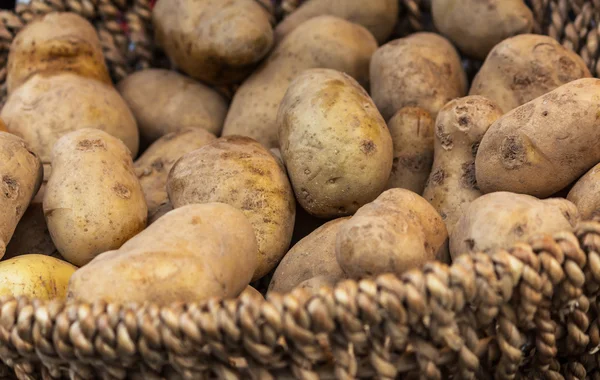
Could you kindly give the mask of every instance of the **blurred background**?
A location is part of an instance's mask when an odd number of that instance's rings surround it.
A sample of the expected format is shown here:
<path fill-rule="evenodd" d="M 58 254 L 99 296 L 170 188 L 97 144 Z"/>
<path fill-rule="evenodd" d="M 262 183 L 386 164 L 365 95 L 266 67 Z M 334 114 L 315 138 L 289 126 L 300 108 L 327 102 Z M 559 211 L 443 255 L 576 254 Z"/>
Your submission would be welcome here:
<path fill-rule="evenodd" d="M 15 5 L 15 1 L 13 0 L 0 0 L 0 8 L 3 9 L 13 9 Z"/>

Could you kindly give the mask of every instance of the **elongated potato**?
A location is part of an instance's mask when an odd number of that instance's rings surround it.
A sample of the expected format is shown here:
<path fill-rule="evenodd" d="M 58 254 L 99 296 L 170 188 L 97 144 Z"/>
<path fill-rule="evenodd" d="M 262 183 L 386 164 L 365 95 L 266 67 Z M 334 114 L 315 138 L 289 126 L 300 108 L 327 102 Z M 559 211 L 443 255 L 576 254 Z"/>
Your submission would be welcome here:
<path fill-rule="evenodd" d="M 280 106 L 277 120 L 281 151 L 297 199 L 304 209 L 313 215 L 325 218 L 342 216 L 352 214 L 361 206 L 373 200 L 384 190 L 391 171 L 393 151 L 391 136 L 385 122 L 366 92 L 356 81 L 346 74 L 330 69 L 311 69 L 300 74 L 291 84 Z"/>
<path fill-rule="evenodd" d="M 139 303 L 150 302 L 160 305 L 167 305 L 174 302 L 198 302 L 212 297 L 229 298 L 237 296 L 248 285 L 257 265 L 257 245 L 252 226 L 242 212 L 226 204 L 212 203 L 200 205 L 188 205 L 169 212 L 145 230 L 125 243 L 120 249 L 103 253 L 74 273 L 69 284 L 69 299 L 87 302 L 102 300 L 107 302 L 124 303 L 134 302 Z"/>
<path fill-rule="evenodd" d="M 528 195 L 503 192 L 497 192 L 484 195 L 474 201 L 467 207 L 450 236 L 450 252 L 453 259 L 462 254 L 482 252 L 493 253 L 494 250 L 509 248 L 515 243 L 521 241 L 527 241 L 534 236 L 541 233 L 550 234 L 570 230 L 576 225 L 579 219 L 579 215 L 575 205 L 564 199 L 557 198 L 541 200 Z"/>
<path fill-rule="evenodd" d="M 320 16 L 307 21 L 290 33 L 277 47 L 265 62 L 243 83 L 235 94 L 223 130 L 223 135 L 242 135 L 251 137 L 268 148 L 278 147 L 278 127 L 276 122 L 278 109 L 289 85 L 296 76 L 305 70 L 313 68 L 332 68 L 346 73 L 358 80 L 364 87 L 368 85 L 369 58 L 377 48 L 376 40 L 365 28 L 342 19 L 331 16 Z"/>
<path fill-rule="evenodd" d="M 275 292 L 286 293 L 290 291 L 301 283 L 314 277 L 323 276 L 334 283 L 345 278 L 345 275 L 337 262 L 335 249 L 337 232 L 339 231 L 340 227 L 348 218 L 339 218 L 326 223 L 314 231 L 291 248 L 281 261 L 277 267 L 269 285 L 269 292 Z"/>
<path fill-rule="evenodd" d="M 155 213 L 169 201 L 166 186 L 169 172 L 177 160 L 185 154 L 201 147 L 215 140 L 215 136 L 206 130 L 194 128 L 168 134 L 160 138 L 145 151 L 134 163 L 135 171 L 142 187 L 147 204 L 149 218 L 152 218 Z"/>
<path fill-rule="evenodd" d="M 300 7 L 285 18 L 278 24 L 275 30 L 275 40 L 280 41 L 287 35 L 301 24 L 310 19 L 322 15 L 329 15 L 339 17 L 363 26 L 372 33 L 379 43 L 384 43 L 388 38 L 392 32 L 397 21 L 399 12 L 397 0 L 373 0 L 366 2 L 363 0 L 309 0 L 302 3 Z"/>
<path fill-rule="evenodd" d="M 588 79 L 577 80 L 564 85 L 549 93 L 519 107 L 504 115 L 491 126 L 481 142 L 476 159 L 476 171 L 477 183 L 483 192 L 506 191 L 528 194 L 540 197 L 547 197 L 566 187 L 600 161 L 600 128 L 598 128 L 598 115 L 600 115 L 600 79 Z"/>
<path fill-rule="evenodd" d="M 582 177 L 577 182 L 568 194 L 567 199 L 575 204 L 583 220 L 588 220 L 600 216 L 600 164 L 597 164 Z"/>
<path fill-rule="evenodd" d="M 351 219 L 342 224 L 337 234 L 336 255 L 339 265 L 348 276 L 358 278 L 386 273 L 401 274 L 409 269 L 418 268 L 427 262 L 443 257 L 446 253 L 448 235 L 442 219 L 436 211 L 424 198 L 406 189 L 390 189 L 381 194 L 376 200 L 360 208 Z"/>
<path fill-rule="evenodd" d="M 46 187 L 43 202 L 43 209 L 50 234 L 55 245 L 63 257 L 74 265 L 81 266 L 86 264 L 99 254 L 118 247 L 145 228 L 147 217 L 147 208 L 141 186 L 134 172 L 133 164 L 127 148 L 121 141 L 100 130 L 94 129 L 82 129 L 67 134 L 58 141 L 53 150 L 53 166 L 51 175 Z"/>
<path fill-rule="evenodd" d="M 84 18 L 74 13 L 50 13 L 29 23 L 16 36 L 11 45 L 8 58 L 7 73 L 7 87 L 9 95 L 34 75 L 40 73 L 49 74 L 68 72 L 103 82 L 110 85 L 112 82 L 107 70 L 101 45 L 94 27 Z"/>
<path fill-rule="evenodd" d="M 252 280 L 258 280 L 275 267 L 288 249 L 292 235 L 295 217 L 295 205 L 293 192 L 285 172 L 272 154 L 257 142 L 247 137 L 229 136 L 217 140 L 180 158 L 170 171 L 167 183 L 169 199 L 175 208 L 194 203 L 222 202 L 241 209 L 254 227 L 258 244 L 258 264 Z"/>
<path fill-rule="evenodd" d="M 432 170 L 423 195 L 436 209 L 440 214 L 446 225 L 448 232 L 451 233 L 456 223 L 469 203 L 482 195 L 477 185 L 475 169 L 475 160 L 479 144 L 484 135 L 492 123 L 502 116 L 502 112 L 498 106 L 488 99 L 481 96 L 468 96 L 450 102 L 440 110 L 436 121 L 435 156 Z"/>
<path fill-rule="evenodd" d="M 467 93 L 467 84 L 466 75 L 461 65 L 460 57 L 452 45 L 442 36 L 432 33 L 416 33 L 406 37 L 392 41 L 380 47 L 372 56 L 370 67 L 371 96 L 385 120 L 389 120 L 401 108 L 409 106 L 416 106 L 426 109 L 434 119 L 438 112 L 446 103 L 455 98 L 463 96 Z"/>
<path fill-rule="evenodd" d="M 435 121 L 426 110 L 416 107 L 404 107 L 389 120 L 388 125 L 393 143 L 394 152 L 392 169 L 387 188 L 405 188 L 418 194 L 422 194 L 433 164 L 434 152 L 434 127 Z"/>
<path fill-rule="evenodd" d="M 552 37 L 539 35 L 526 34 L 504 40 L 496 46 L 491 52 L 473 81 L 470 91 L 470 95 L 482 95 L 487 97 L 498 104 L 505 113 L 553 90 L 562 85 L 581 78 L 591 77 L 589 70 L 581 57 L 571 50 L 563 46 Z"/>
<path fill-rule="evenodd" d="M 150 143 L 169 133 L 194 128 L 203 129 L 217 135 L 221 132 L 227 111 L 227 102 L 218 92 L 203 84 L 195 81 L 174 71 L 159 69 L 146 69 L 134 73 L 128 76 L 119 83 L 117 87 L 122 96 L 132 111 L 138 123 L 141 138 L 146 142 Z"/>

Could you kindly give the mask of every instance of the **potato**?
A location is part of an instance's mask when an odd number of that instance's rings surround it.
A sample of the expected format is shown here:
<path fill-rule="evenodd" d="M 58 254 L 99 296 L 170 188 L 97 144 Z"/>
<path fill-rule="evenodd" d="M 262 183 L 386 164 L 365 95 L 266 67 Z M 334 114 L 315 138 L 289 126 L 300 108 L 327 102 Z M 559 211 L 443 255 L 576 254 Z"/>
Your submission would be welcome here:
<path fill-rule="evenodd" d="M 257 265 L 257 245 L 252 226 L 242 212 L 229 205 L 217 203 L 189 205 L 170 211 L 145 230 L 125 243 L 120 249 L 103 253 L 74 273 L 69 284 L 69 299 L 86 302 L 93 302 L 101 300 L 123 304 L 131 302 L 140 303 L 150 302 L 163 306 L 176 302 L 199 302 L 212 297 L 231 298 L 237 296 L 248 285 Z"/>
<path fill-rule="evenodd" d="M 384 190 L 391 171 L 393 153 L 392 140 L 386 124 L 366 92 L 356 81 L 346 74 L 330 69 L 311 69 L 300 74 L 291 84 L 280 106 L 277 119 L 281 152 L 298 201 L 310 214 L 323 218 L 336 217 L 352 214 L 361 206 L 373 200 Z"/>
<path fill-rule="evenodd" d="M 432 14 L 434 23 L 437 29 L 451 40 L 462 52 L 471 57 L 483 61 L 494 46 L 507 38 L 532 31 L 534 21 L 532 12 L 523 0 L 462 0 L 458 3 L 454 0 L 432 0 Z"/>
<path fill-rule="evenodd" d="M 333 288 L 338 281 L 328 276 L 324 275 L 323 276 L 319 276 L 308 279 L 300 283 L 296 288 L 303 289 L 312 293 L 317 293 L 322 287 L 326 287 Z"/>
<path fill-rule="evenodd" d="M 424 198 L 431 203 L 440 214 L 446 225 L 448 232 L 451 233 L 456 223 L 469 203 L 482 195 L 477 184 L 475 170 L 475 157 L 482 138 L 492 123 L 502 116 L 502 112 L 498 106 L 487 98 L 480 96 L 468 96 L 450 102 L 440 110 L 436 122 L 435 155 L 433 167 L 423 194 Z"/>
<path fill-rule="evenodd" d="M 576 207 L 570 202 L 564 199 L 557 198 L 545 200 L 541 200 L 528 195 L 505 192 L 497 192 L 484 195 L 474 201 L 468 206 L 456 225 L 450 236 L 450 252 L 453 259 L 462 254 L 482 252 L 492 252 L 498 249 L 508 249 L 515 243 L 521 241 L 527 241 L 537 234 L 550 234 L 570 230 L 577 224 L 579 217 Z"/>
<path fill-rule="evenodd" d="M 455 98 L 465 96 L 467 89 L 466 75 L 461 65 L 460 57 L 455 49 L 445 38 L 433 33 L 416 33 L 406 37 L 392 41 L 382 46 L 373 54 L 370 66 L 371 96 L 385 120 L 389 120 L 397 111 L 404 107 L 415 106 L 426 109 L 434 119 L 438 112 L 446 103 Z"/>
<path fill-rule="evenodd" d="M 568 194 L 567 199 L 573 203 L 577 208 L 583 220 L 588 220 L 600 216 L 600 164 L 597 164 L 578 180 L 575 185 Z"/>
<path fill-rule="evenodd" d="M 55 245 L 63 257 L 74 265 L 83 266 L 100 253 L 117 248 L 146 227 L 147 208 L 141 186 L 134 172 L 133 162 L 125 145 L 119 140 L 100 130 L 86 128 L 69 133 L 61 138 L 54 147 L 52 157 L 53 169 L 47 184 L 43 200 L 43 209 L 50 234 Z"/>
<path fill-rule="evenodd" d="M 264 298 L 262 294 L 252 286 L 248 285 L 239 295 L 237 298 L 248 297 L 254 300 L 263 301 L 264 301 Z"/>
<path fill-rule="evenodd" d="M 387 184 L 387 188 L 405 188 L 418 194 L 422 194 L 433 164 L 434 152 L 434 127 L 435 121 L 426 110 L 416 107 L 405 107 L 398 111 L 390 120 L 388 126 L 393 142 L 393 163 L 390 177 Z"/>
<path fill-rule="evenodd" d="M 278 127 L 276 123 L 278 108 L 292 80 L 303 71 L 312 68 L 332 68 L 346 73 L 355 78 L 365 87 L 368 83 L 368 71 L 370 57 L 377 48 L 376 39 L 363 27 L 332 16 L 320 16 L 307 21 L 290 33 L 277 47 L 266 61 L 240 86 L 233 99 L 223 129 L 223 135 L 242 135 L 251 137 L 268 148 L 278 147 Z"/>
<path fill-rule="evenodd" d="M 148 215 L 151 216 L 155 214 L 159 208 L 168 202 L 168 197 L 166 185 L 169 172 L 174 164 L 180 157 L 209 143 L 216 139 L 214 135 L 207 131 L 202 129 L 193 128 L 178 132 L 170 133 L 160 138 L 145 151 L 134 163 L 135 171 L 142 187 L 148 208 Z"/>
<path fill-rule="evenodd" d="M 51 74 L 68 72 L 103 82 L 107 84 L 112 84 L 105 62 L 101 44 L 95 29 L 86 19 L 74 13 L 50 13 L 28 23 L 16 36 L 12 42 L 8 58 L 6 83 L 9 95 L 36 73 Z"/>
<path fill-rule="evenodd" d="M 175 208 L 194 203 L 222 202 L 241 209 L 254 227 L 258 244 L 258 264 L 252 280 L 261 278 L 277 265 L 289 247 L 295 221 L 295 205 L 293 192 L 285 172 L 271 153 L 255 141 L 247 137 L 229 136 L 217 140 L 183 156 L 175 164 L 168 175 L 167 188 L 169 199 Z"/>
<path fill-rule="evenodd" d="M 163 48 L 170 59 L 188 75 L 211 84 L 227 84 L 236 83 L 244 79 L 254 67 L 271 49 L 273 42 L 273 33 L 270 21 L 271 15 L 259 4 L 254 0 L 158 0 L 153 10 L 152 17 L 157 42 Z"/>
<path fill-rule="evenodd" d="M 491 126 L 481 142 L 476 159 L 476 171 L 477 183 L 483 192 L 507 191 L 532 195 L 541 198 L 549 196 L 566 187 L 600 161 L 600 128 L 598 128 L 598 117 L 600 113 L 600 79 L 589 78 L 571 82 L 560 87 L 553 91 L 515 109 L 504 115 Z"/>
<path fill-rule="evenodd" d="M 373 0 L 366 2 L 363 0 L 309 0 L 302 3 L 300 7 L 285 18 L 278 24 L 275 30 L 275 40 L 280 41 L 287 35 L 301 24 L 310 19 L 322 15 L 332 15 L 355 23 L 363 26 L 372 33 L 379 43 L 384 43 L 389 37 L 398 19 L 399 9 L 397 0 Z"/>
<path fill-rule="evenodd" d="M 337 261 L 335 251 L 336 237 L 340 227 L 349 218 L 339 218 L 326 223 L 314 231 L 291 248 L 278 265 L 269 284 L 269 292 L 287 293 L 305 281 L 319 276 L 323 276 L 334 283 L 345 278 L 345 274 L 340 267 Z"/>
<path fill-rule="evenodd" d="M 0 259 L 4 256 L 8 244 L 18 223 L 22 217 L 31 201 L 41 186 L 43 175 L 43 168 L 39 159 L 21 138 L 5 132 L 0 132 L 0 248 Z"/>
<path fill-rule="evenodd" d="M 146 142 L 150 143 L 169 133 L 192 128 L 204 129 L 214 134 L 220 134 L 227 111 L 227 102 L 218 92 L 203 84 L 195 81 L 176 72 L 162 69 L 147 69 L 130 74 L 117 85 L 118 90 L 131 109 L 138 123 L 141 138 Z"/>
<path fill-rule="evenodd" d="M 137 155 L 139 144 L 139 135 L 135 120 L 127 105 L 114 88 L 94 80 L 69 73 L 50 76 L 36 75 L 30 79 L 9 97 L 0 114 L 7 125 L 8 131 L 24 139 L 33 151 L 38 155 L 46 166 L 50 164 L 52 149 L 58 139 L 69 132 L 84 128 L 95 128 L 106 132 L 122 140 L 127 146 L 133 156 Z"/>
<path fill-rule="evenodd" d="M 399 275 L 410 269 L 419 268 L 427 262 L 441 258 L 446 254 L 446 246 L 448 235 L 442 219 L 436 211 L 424 198 L 406 189 L 390 189 L 381 194 L 376 200 L 360 208 L 352 218 L 341 225 L 337 234 L 336 247 L 336 257 L 341 268 L 349 277 L 358 278 L 386 273 L 394 273 Z"/>
<path fill-rule="evenodd" d="M 470 95 L 482 95 L 487 97 L 498 104 L 505 113 L 555 89 L 566 83 L 583 78 L 592 77 L 585 63 L 579 55 L 563 46 L 552 37 L 539 35 L 526 34 L 507 39 L 498 44 L 491 52 L 473 81 L 470 91 Z"/>
<path fill-rule="evenodd" d="M 68 284 L 70 278 L 77 268 L 66 262 L 53 257 L 35 254 L 27 254 L 0 262 L 0 296 L 4 296 L 9 295 L 14 297 L 23 296 L 43 300 L 64 299 L 66 296 Z"/>

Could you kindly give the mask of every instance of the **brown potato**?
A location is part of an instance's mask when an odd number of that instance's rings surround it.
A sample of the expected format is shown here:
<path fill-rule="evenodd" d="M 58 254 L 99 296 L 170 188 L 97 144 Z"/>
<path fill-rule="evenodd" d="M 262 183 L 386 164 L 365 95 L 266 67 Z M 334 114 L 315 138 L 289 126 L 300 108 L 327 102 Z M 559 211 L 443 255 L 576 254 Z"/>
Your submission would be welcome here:
<path fill-rule="evenodd" d="M 467 82 L 466 75 L 462 67 L 459 55 L 450 42 L 441 36 L 433 33 L 416 33 L 406 37 L 392 41 L 382 46 L 373 54 L 370 66 L 371 96 L 385 120 L 389 120 L 401 108 L 409 106 L 415 106 L 426 109 L 434 119 L 438 112 L 446 103 L 455 98 L 463 96 L 467 93 Z"/>
<path fill-rule="evenodd" d="M 405 107 L 398 111 L 387 123 L 392 138 L 394 150 L 392 171 L 386 188 L 405 188 L 418 194 L 422 194 L 433 164 L 434 152 L 434 127 L 435 121 L 426 110 L 416 107 Z"/>
<path fill-rule="evenodd" d="M 247 297 L 251 298 L 251 299 L 260 301 L 264 301 L 264 298 L 262 294 L 252 286 L 248 285 L 239 295 L 238 298 Z"/>
<path fill-rule="evenodd" d="M 597 164 L 582 177 L 577 182 L 568 194 L 567 199 L 575 204 L 583 220 L 588 220 L 600 216 L 600 164 Z"/>
<path fill-rule="evenodd" d="M 302 289 L 307 291 L 311 293 L 317 293 L 322 287 L 326 287 L 333 288 L 339 280 L 330 277 L 325 275 L 319 276 L 308 279 L 300 283 L 296 288 Z"/>
<path fill-rule="evenodd" d="M 490 125 L 502 116 L 502 112 L 498 106 L 487 98 L 480 96 L 468 96 L 450 102 L 440 110 L 436 121 L 435 154 L 434 163 L 423 196 L 427 200 L 433 205 L 440 214 L 446 225 L 448 232 L 451 233 L 456 223 L 469 203 L 482 195 L 477 185 L 475 169 L 475 159 L 480 142 Z"/>
<path fill-rule="evenodd" d="M 337 234 L 336 249 L 336 257 L 341 268 L 349 277 L 356 278 L 379 275 L 385 273 L 394 273 L 399 275 L 410 269 L 419 268 L 427 262 L 444 257 L 447 250 L 446 245 L 448 237 L 445 225 L 437 212 L 424 198 L 406 189 L 390 189 L 381 194 L 376 200 L 360 208 L 351 219 L 342 224 Z"/>
<path fill-rule="evenodd" d="M 134 73 L 128 76 L 118 84 L 117 88 L 132 111 L 138 123 L 141 138 L 146 142 L 151 143 L 169 133 L 194 128 L 203 129 L 217 135 L 221 132 L 227 111 L 227 102 L 218 92 L 203 84 L 195 81 L 174 71 L 159 69 L 146 69 Z"/>
<path fill-rule="evenodd" d="M 507 191 L 527 194 L 543 198 L 551 195 L 566 187 L 600 161 L 600 128 L 598 128 L 598 115 L 600 115 L 600 79 L 578 79 L 509 112 L 496 121 L 489 129 L 482 140 L 476 157 L 476 171 L 477 183 L 483 192 Z"/>
<path fill-rule="evenodd" d="M 528 195 L 503 192 L 498 192 L 484 195 L 475 200 L 468 206 L 456 225 L 450 237 L 450 252 L 453 259 L 462 254 L 482 252 L 493 253 L 496 249 L 508 249 L 515 243 L 521 241 L 527 241 L 534 236 L 541 233 L 549 234 L 571 230 L 575 226 L 579 218 L 575 205 L 564 199 L 557 198 L 545 200 L 541 200 Z"/>
<path fill-rule="evenodd" d="M 365 28 L 342 19 L 330 16 L 318 16 L 304 23 L 288 35 L 277 47 L 266 61 L 244 82 L 235 94 L 226 118 L 223 135 L 242 135 L 251 137 L 268 148 L 278 147 L 278 127 L 276 122 L 278 109 L 289 85 L 296 76 L 305 70 L 318 67 L 331 68 L 347 73 L 364 86 L 368 85 L 368 73 L 370 57 L 377 48 L 376 40 Z"/>
<path fill-rule="evenodd" d="M 581 78 L 592 77 L 583 59 L 574 52 L 563 46 L 552 37 L 539 35 L 527 34 L 507 39 L 498 44 L 491 52 L 473 81 L 470 91 L 470 95 L 482 95 L 497 103 L 505 113 L 553 90 L 562 85 Z"/>
<path fill-rule="evenodd" d="M 98 129 L 81 129 L 63 136 L 55 145 L 53 151 L 53 169 L 47 184 L 43 200 L 43 209 L 50 234 L 55 245 L 63 257 L 74 265 L 81 266 L 86 264 L 99 254 L 112 249 L 116 249 L 145 228 L 147 219 L 147 208 L 141 186 L 134 172 L 133 164 L 127 148 L 121 141 Z"/>
<path fill-rule="evenodd" d="M 287 293 L 305 281 L 319 276 L 323 276 L 334 283 L 346 277 L 344 273 L 337 262 L 335 249 L 336 241 L 336 237 L 340 227 L 349 218 L 339 218 L 326 223 L 314 231 L 291 248 L 278 265 L 269 284 L 269 292 Z"/>
<path fill-rule="evenodd" d="M 243 80 L 260 60 L 269 52 L 273 43 L 273 32 L 268 11 L 254 0 L 158 0 L 153 10 L 152 17 L 157 42 L 175 64 L 192 77 L 213 84 L 231 84 Z"/>
<path fill-rule="evenodd" d="M 384 121 L 366 92 L 356 81 L 346 74 L 330 69 L 311 69 L 302 73 L 291 83 L 279 109 L 277 121 L 279 128 L 280 149 L 298 201 L 306 211 L 315 216 L 326 218 L 350 215 L 363 205 L 373 200 L 384 190 L 391 171 L 393 151 L 391 135 Z"/>
<path fill-rule="evenodd" d="M 285 172 L 272 154 L 257 142 L 247 137 L 229 136 L 217 140 L 183 156 L 175 164 L 168 175 L 167 188 L 169 199 L 175 208 L 194 203 L 222 202 L 241 209 L 254 227 L 258 244 L 258 265 L 252 281 L 262 277 L 277 265 L 289 247 L 295 221 L 295 205 L 293 192 Z"/>
<path fill-rule="evenodd" d="M 103 253 L 73 274 L 69 284 L 68 299 L 85 302 L 105 301 L 124 304 L 131 302 L 140 303 L 151 302 L 163 307 L 174 302 L 199 302 L 212 297 L 229 298 L 237 296 L 249 283 L 257 264 L 257 245 L 252 226 L 242 212 L 235 208 L 221 203 L 212 203 L 200 205 L 188 205 L 169 212 L 146 229 L 128 241 L 118 250 Z"/>
<path fill-rule="evenodd" d="M 68 72 L 100 81 L 106 84 L 112 84 L 105 62 L 100 42 L 95 29 L 89 21 L 74 13 L 50 13 L 28 23 L 16 36 L 12 42 L 8 58 L 6 83 L 9 95 L 35 74 L 41 73 L 50 74 Z"/>

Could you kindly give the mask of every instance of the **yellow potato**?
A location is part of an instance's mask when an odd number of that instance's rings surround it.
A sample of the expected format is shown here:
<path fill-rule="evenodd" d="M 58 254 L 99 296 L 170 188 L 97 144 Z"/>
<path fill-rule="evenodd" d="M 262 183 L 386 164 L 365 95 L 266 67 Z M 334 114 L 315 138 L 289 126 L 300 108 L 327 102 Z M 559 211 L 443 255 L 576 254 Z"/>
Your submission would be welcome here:
<path fill-rule="evenodd" d="M 582 177 L 577 182 L 568 194 L 567 199 L 576 205 L 583 220 L 588 220 L 600 216 L 600 164 L 597 164 Z"/>

